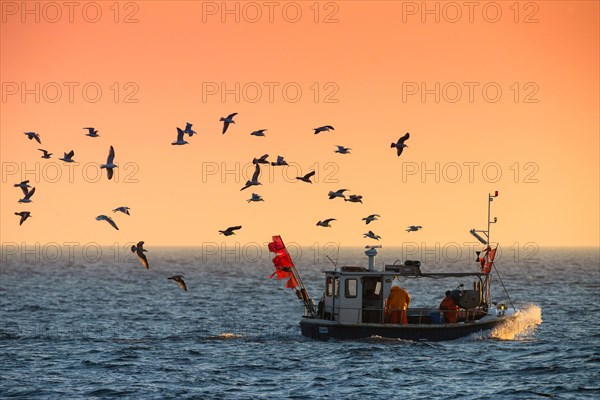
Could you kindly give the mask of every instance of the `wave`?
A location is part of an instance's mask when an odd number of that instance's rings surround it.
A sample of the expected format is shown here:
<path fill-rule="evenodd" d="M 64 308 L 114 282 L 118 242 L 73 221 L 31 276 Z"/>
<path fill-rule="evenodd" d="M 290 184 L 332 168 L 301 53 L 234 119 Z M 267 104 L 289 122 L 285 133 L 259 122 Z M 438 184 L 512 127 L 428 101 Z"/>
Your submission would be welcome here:
<path fill-rule="evenodd" d="M 533 304 L 525 306 L 517 312 L 516 318 L 510 320 L 493 329 L 490 334 L 490 338 L 498 340 L 524 340 L 528 339 L 542 322 L 542 316 L 541 307 Z"/>

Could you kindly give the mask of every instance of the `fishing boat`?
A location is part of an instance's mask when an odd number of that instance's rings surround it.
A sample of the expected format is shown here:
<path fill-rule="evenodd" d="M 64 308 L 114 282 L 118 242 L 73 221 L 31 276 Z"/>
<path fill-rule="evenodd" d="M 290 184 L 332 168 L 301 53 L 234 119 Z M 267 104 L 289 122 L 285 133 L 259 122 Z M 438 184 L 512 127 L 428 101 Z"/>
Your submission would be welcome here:
<path fill-rule="evenodd" d="M 498 221 L 490 219 L 490 204 L 498 195 L 497 191 L 493 194 L 488 194 L 488 230 L 470 230 L 471 234 L 486 247 L 477 253 L 477 270 L 469 272 L 431 272 L 421 271 L 421 262 L 409 260 L 384 266 L 382 270 L 375 270 L 375 257 L 380 246 L 366 246 L 365 254 L 368 258 L 368 267 L 344 266 L 325 271 L 325 291 L 315 307 L 280 236 L 273 236 L 273 241 L 269 245 L 269 250 L 277 254 L 273 260 L 276 269 L 275 273 L 279 279 L 289 278 L 286 286 L 295 290 L 298 297 L 304 305 L 304 314 L 300 324 L 302 335 L 309 338 L 324 340 L 334 339 L 358 339 L 372 336 L 417 341 L 439 341 L 452 340 L 492 329 L 516 317 L 518 313 L 511 300 L 494 263 L 497 245 L 492 249 L 490 239 L 490 226 Z M 430 288 L 435 286 L 423 282 L 427 280 L 433 282 L 441 279 L 448 283 L 447 287 L 455 287 L 441 294 L 447 297 L 440 306 L 436 304 L 426 307 L 412 307 L 404 301 L 404 306 L 394 305 L 393 297 L 400 292 L 405 298 L 415 288 Z M 497 276 L 512 308 L 508 308 L 505 303 L 494 302 L 492 296 L 492 279 Z M 412 293 L 413 298 L 419 293 Z"/>

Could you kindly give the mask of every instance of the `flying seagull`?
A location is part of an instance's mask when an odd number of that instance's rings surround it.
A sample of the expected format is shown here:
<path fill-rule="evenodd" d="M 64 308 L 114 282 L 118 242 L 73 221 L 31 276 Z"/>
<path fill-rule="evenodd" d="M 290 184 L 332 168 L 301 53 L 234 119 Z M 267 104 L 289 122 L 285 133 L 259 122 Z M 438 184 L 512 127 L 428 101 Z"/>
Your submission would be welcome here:
<path fill-rule="evenodd" d="M 193 130 L 192 129 L 192 123 L 186 122 L 186 126 L 183 132 L 186 133 L 191 137 L 197 133 Z"/>
<path fill-rule="evenodd" d="M 177 127 L 177 139 L 176 141 L 171 143 L 173 145 L 184 145 L 189 143 L 183 139 L 183 137 L 185 133 L 184 131 Z"/>
<path fill-rule="evenodd" d="M 72 158 L 74 155 L 74 151 L 72 150 L 68 153 L 64 153 L 64 157 L 63 158 L 59 158 L 59 160 L 61 160 L 65 162 L 72 163 L 70 162 L 75 162 Z"/>
<path fill-rule="evenodd" d="M 40 135 L 34 132 L 24 132 L 25 136 L 26 134 L 29 140 L 35 139 L 39 144 L 41 144 Z"/>
<path fill-rule="evenodd" d="M 114 221 L 109 217 L 105 215 L 100 215 L 96 217 L 97 222 L 98 221 L 106 220 L 114 229 L 119 230 L 119 229 Z"/>
<path fill-rule="evenodd" d="M 287 166 L 288 164 L 284 159 L 284 157 L 282 156 L 278 156 L 276 162 L 272 162 L 271 165 L 274 166 Z"/>
<path fill-rule="evenodd" d="M 408 226 L 406 229 L 407 232 L 416 231 L 420 231 L 418 230 L 422 229 L 422 226 L 418 226 L 410 225 L 412 226 Z"/>
<path fill-rule="evenodd" d="M 26 180 L 21 182 L 17 184 L 12 185 L 15 187 L 18 187 L 22 189 L 25 195 L 27 194 L 27 189 L 31 187 L 29 184 L 29 180 Z"/>
<path fill-rule="evenodd" d="M 24 197 L 17 202 L 22 203 L 29 203 L 31 202 L 31 198 L 35 192 L 35 187 L 34 187 L 30 190 L 25 189 L 21 187 L 24 193 Z"/>
<path fill-rule="evenodd" d="M 226 117 L 222 117 L 221 116 L 220 121 L 223 121 L 223 127 L 222 134 L 225 134 L 230 124 L 236 122 L 232 119 L 239 113 L 232 113 Z"/>
<path fill-rule="evenodd" d="M 224 235 L 227 236 L 234 235 L 235 233 L 234 231 L 242 228 L 242 226 L 232 226 L 234 227 L 229 227 L 225 230 L 219 230 L 219 233 Z"/>
<path fill-rule="evenodd" d="M 173 280 L 177 283 L 179 287 L 185 291 L 187 291 L 187 287 L 185 282 L 183 279 L 183 275 L 175 275 L 166 279 Z"/>
<path fill-rule="evenodd" d="M 129 213 L 130 208 L 125 206 L 121 206 L 114 209 L 112 211 L 116 213 L 117 212 L 121 212 L 127 215 L 130 215 L 130 211 Z"/>
<path fill-rule="evenodd" d="M 366 224 L 368 224 L 373 221 L 379 219 L 376 217 L 380 217 L 380 215 L 376 214 L 372 214 L 364 218 L 361 219 L 364 220 Z"/>
<path fill-rule="evenodd" d="M 265 136 L 264 132 L 268 129 L 260 129 L 262 130 L 257 130 L 250 133 L 250 135 L 263 137 Z"/>
<path fill-rule="evenodd" d="M 296 179 L 307 183 L 314 183 L 309 179 L 316 174 L 316 171 L 312 171 L 301 177 L 296 177 Z"/>
<path fill-rule="evenodd" d="M 109 151 L 106 164 L 101 164 L 100 168 L 103 169 L 104 167 L 107 171 L 107 176 L 109 180 L 112 179 L 113 173 L 113 169 L 118 167 L 118 166 L 114 164 L 114 162 L 115 152 L 113 147 L 111 144 Z"/>
<path fill-rule="evenodd" d="M 43 149 L 38 149 L 38 150 L 43 152 L 44 154 L 40 157 L 46 159 L 50 159 L 52 154 L 54 153 L 49 153 L 49 152 Z"/>
<path fill-rule="evenodd" d="M 143 248 L 144 242 L 145 241 L 139 241 L 136 245 L 132 245 L 131 248 L 132 253 L 136 253 L 136 254 L 143 266 L 147 269 L 149 269 L 149 264 L 144 252 L 147 252 L 147 250 Z"/>
<path fill-rule="evenodd" d="M 31 218 L 31 213 L 28 211 L 23 211 L 19 212 L 15 212 L 14 214 L 19 216 L 21 217 L 20 220 L 19 225 L 22 225 L 30 216 Z"/>
<path fill-rule="evenodd" d="M 371 238 L 375 240 L 379 240 L 381 237 L 373 232 L 371 231 L 366 232 L 368 233 L 363 234 L 363 237 L 366 238 Z"/>
<path fill-rule="evenodd" d="M 315 131 L 314 134 L 318 134 L 321 132 L 332 130 L 334 130 L 334 127 L 330 125 L 324 125 L 326 126 L 322 126 L 317 128 L 312 129 Z"/>
<path fill-rule="evenodd" d="M 81 129 L 87 129 L 88 131 L 87 135 L 86 133 L 85 135 L 91 137 L 99 137 L 98 133 L 97 129 L 96 131 L 93 127 L 85 127 Z"/>
<path fill-rule="evenodd" d="M 268 154 L 264 154 L 259 158 L 253 158 L 253 164 L 269 164 L 269 161 L 267 161 L 268 156 L 269 156 Z"/>
<path fill-rule="evenodd" d="M 328 193 L 329 199 L 333 199 L 337 197 L 339 197 L 345 199 L 345 195 L 342 193 L 344 192 L 348 190 L 349 189 L 340 189 L 334 192 L 330 190 L 329 195 Z"/>
<path fill-rule="evenodd" d="M 253 202 L 264 201 L 264 199 L 259 195 L 255 193 L 252 193 L 252 197 L 246 201 L 248 201 L 248 203 Z"/>
<path fill-rule="evenodd" d="M 252 177 L 252 179 L 247 181 L 245 185 L 240 191 L 244 190 L 251 186 L 261 185 L 261 184 L 258 180 L 260 173 L 260 166 L 257 162 L 255 165 L 255 171 Z"/>
<path fill-rule="evenodd" d="M 316 225 L 316 226 L 327 227 L 331 227 L 330 222 L 332 221 L 336 221 L 336 219 L 332 218 L 321 221 L 318 221 Z"/>
<path fill-rule="evenodd" d="M 391 148 L 396 148 L 397 150 L 397 156 L 401 155 L 404 148 L 409 146 L 407 146 L 404 142 L 411 136 L 408 132 L 398 140 L 397 143 L 391 143 Z"/>
<path fill-rule="evenodd" d="M 358 202 L 362 203 L 362 195 L 349 195 L 349 198 L 345 198 L 344 200 L 346 201 L 353 202 Z"/>
<path fill-rule="evenodd" d="M 343 146 L 337 145 L 336 145 L 338 149 L 334 151 L 335 153 L 346 154 L 350 154 L 349 150 L 352 150 L 349 148 L 347 148 Z"/>

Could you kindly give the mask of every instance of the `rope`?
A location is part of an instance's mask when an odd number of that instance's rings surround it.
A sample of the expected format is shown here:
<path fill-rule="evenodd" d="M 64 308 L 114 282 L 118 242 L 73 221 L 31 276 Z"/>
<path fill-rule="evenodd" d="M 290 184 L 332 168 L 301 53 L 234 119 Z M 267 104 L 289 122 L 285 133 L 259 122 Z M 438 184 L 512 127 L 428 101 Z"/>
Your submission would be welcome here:
<path fill-rule="evenodd" d="M 499 272 L 496 267 L 494 262 L 492 262 L 492 267 L 493 265 L 494 269 L 496 272 L 501 283 L 505 293 L 513 309 L 516 311 L 516 309 L 512 301 L 504 284 L 501 277 Z"/>

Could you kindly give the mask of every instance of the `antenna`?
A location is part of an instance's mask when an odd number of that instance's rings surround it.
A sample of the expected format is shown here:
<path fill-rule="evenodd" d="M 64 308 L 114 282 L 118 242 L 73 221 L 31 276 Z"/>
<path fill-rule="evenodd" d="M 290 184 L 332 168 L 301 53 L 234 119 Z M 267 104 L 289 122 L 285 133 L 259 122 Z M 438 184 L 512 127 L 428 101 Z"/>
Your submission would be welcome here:
<path fill-rule="evenodd" d="M 334 262 L 327 254 L 326 258 L 334 265 L 334 270 L 337 271 L 337 262 Z"/>
<path fill-rule="evenodd" d="M 341 242 L 338 242 L 336 257 L 336 261 L 334 262 L 327 254 L 326 257 L 334 266 L 334 272 L 337 272 L 337 264 L 339 261 L 339 255 L 341 246 Z"/>

